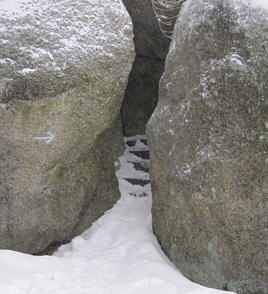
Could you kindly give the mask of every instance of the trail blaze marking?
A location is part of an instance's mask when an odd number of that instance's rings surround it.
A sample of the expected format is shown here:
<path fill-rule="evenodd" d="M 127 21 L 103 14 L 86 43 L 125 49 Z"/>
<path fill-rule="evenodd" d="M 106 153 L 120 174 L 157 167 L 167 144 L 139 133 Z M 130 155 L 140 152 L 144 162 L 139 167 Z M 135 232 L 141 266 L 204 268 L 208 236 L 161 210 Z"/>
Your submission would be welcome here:
<path fill-rule="evenodd" d="M 46 144 L 48 144 L 52 142 L 55 137 L 55 135 L 49 131 L 46 132 L 47 136 L 41 137 L 38 136 L 33 138 L 35 140 L 45 140 L 46 142 Z"/>

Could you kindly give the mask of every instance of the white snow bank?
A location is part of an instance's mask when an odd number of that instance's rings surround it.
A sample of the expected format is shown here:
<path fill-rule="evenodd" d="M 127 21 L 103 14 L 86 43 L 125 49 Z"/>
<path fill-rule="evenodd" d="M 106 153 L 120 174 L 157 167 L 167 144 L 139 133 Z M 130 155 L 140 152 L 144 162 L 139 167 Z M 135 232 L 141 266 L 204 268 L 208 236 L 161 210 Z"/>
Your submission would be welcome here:
<path fill-rule="evenodd" d="M 128 161 L 131 156 L 128 150 L 146 150 L 146 146 L 140 141 L 133 147 L 128 147 L 124 157 L 119 158 L 122 168 L 117 172 L 122 196 L 116 205 L 98 220 L 94 223 L 92 227 L 80 236 L 76 237 L 68 244 L 63 246 L 52 256 L 33 256 L 12 251 L 0 250 L 0 293 L 9 294 L 145 294 L 222 294 L 228 292 L 203 287 L 188 280 L 170 263 L 163 253 L 152 231 L 151 207 L 152 201 L 149 184 L 144 187 L 133 186 L 124 180 L 125 173 L 134 176 L 132 164 Z M 139 192 L 143 189 L 149 196 L 140 198 L 129 195 L 135 190 Z M 132 156 L 131 160 L 140 160 Z M 139 141 L 139 136 L 134 138 Z"/>

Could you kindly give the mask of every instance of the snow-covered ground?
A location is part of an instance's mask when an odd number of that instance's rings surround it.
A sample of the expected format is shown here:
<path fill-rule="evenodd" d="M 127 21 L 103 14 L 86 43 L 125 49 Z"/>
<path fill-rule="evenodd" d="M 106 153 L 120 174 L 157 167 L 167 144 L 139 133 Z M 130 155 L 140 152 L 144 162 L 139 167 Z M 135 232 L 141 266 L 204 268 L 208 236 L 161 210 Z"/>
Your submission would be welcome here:
<path fill-rule="evenodd" d="M 123 178 L 134 178 L 148 180 L 148 173 L 134 170 L 132 162 L 145 162 L 130 152 L 137 150 L 147 150 L 147 146 L 139 140 L 145 137 L 137 136 L 125 140 L 137 140 L 136 145 L 132 147 L 128 146 L 124 156 L 119 159 L 121 167 L 117 172 L 122 197 L 115 206 L 93 224 L 94 225 L 80 236 L 74 238 L 69 244 L 61 246 L 53 256 L 33 256 L 12 251 L 0 250 L 0 294 L 7 294 L 120 294 L 221 294 L 226 292 L 201 286 L 186 279 L 168 260 L 163 253 L 152 231 L 151 210 L 152 201 L 149 183 L 143 187 L 130 184 Z M 134 197 L 133 193 L 137 195 L 149 195 L 145 197 Z"/>

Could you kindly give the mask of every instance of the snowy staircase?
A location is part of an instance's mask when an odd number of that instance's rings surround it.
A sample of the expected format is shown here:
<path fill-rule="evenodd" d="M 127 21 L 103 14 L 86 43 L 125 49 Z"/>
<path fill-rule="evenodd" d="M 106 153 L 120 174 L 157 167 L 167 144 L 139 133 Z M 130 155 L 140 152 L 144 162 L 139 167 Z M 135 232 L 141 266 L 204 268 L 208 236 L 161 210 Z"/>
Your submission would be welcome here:
<path fill-rule="evenodd" d="M 127 158 L 127 168 L 125 164 L 124 172 L 121 173 L 121 178 L 131 185 L 127 189 L 130 190 L 129 195 L 137 197 L 147 197 L 150 193 L 148 189 L 150 189 L 149 166 L 149 152 L 147 142 L 145 136 L 135 136 L 131 137 L 125 137 L 126 150 L 125 153 L 125 158 Z"/>

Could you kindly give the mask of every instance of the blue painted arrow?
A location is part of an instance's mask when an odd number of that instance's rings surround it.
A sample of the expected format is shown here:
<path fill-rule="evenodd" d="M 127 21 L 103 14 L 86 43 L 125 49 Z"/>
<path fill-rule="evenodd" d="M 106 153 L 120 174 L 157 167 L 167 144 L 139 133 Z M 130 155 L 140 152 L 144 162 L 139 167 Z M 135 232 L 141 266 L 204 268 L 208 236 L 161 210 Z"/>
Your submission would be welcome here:
<path fill-rule="evenodd" d="M 47 144 L 51 143 L 55 137 L 55 135 L 49 131 L 46 132 L 47 136 L 41 137 L 37 137 L 39 136 L 32 138 L 35 140 L 45 140 Z"/>

